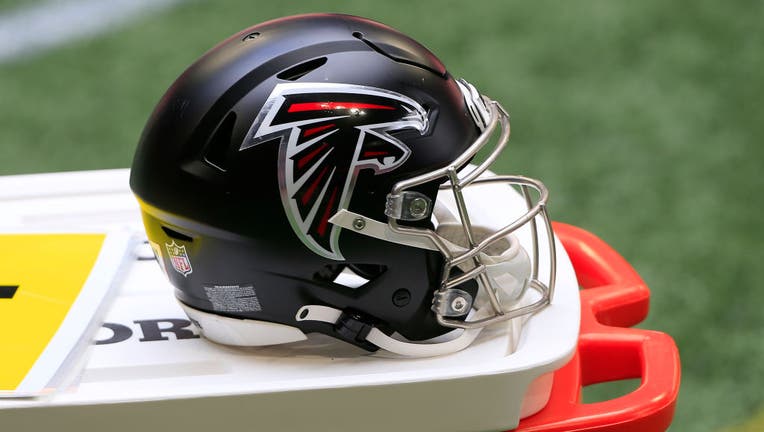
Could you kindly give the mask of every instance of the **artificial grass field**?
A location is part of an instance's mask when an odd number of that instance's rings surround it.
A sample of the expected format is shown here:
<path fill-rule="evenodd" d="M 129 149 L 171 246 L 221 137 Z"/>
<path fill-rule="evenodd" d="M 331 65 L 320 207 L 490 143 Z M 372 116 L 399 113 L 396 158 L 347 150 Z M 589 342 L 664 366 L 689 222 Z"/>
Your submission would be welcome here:
<path fill-rule="evenodd" d="M 626 2 L 508 2 L 312 1 L 308 7 L 298 2 L 230 1 L 195 1 L 133 23 L 117 31 L 0 66 L 0 174 L 128 167 L 143 124 L 162 93 L 186 66 L 219 41 L 242 28 L 275 17 L 302 12 L 331 11 L 362 15 L 387 23 L 414 37 L 435 52 L 455 76 L 465 77 L 486 94 L 502 102 L 512 115 L 513 137 L 496 170 L 505 173 L 521 173 L 543 179 L 551 190 L 550 211 L 554 219 L 578 225 L 599 235 L 630 261 L 652 289 L 652 314 L 642 326 L 671 333 L 682 355 L 682 386 L 672 431 L 714 431 L 748 422 L 738 430 L 764 430 L 764 415 L 756 415 L 764 406 L 764 282 L 763 248 L 764 124 L 764 3 L 703 1 L 688 3 L 656 1 Z M 586 393 L 590 400 L 611 395 L 617 386 Z M 23 2 L 1 0 L 0 14 Z"/>

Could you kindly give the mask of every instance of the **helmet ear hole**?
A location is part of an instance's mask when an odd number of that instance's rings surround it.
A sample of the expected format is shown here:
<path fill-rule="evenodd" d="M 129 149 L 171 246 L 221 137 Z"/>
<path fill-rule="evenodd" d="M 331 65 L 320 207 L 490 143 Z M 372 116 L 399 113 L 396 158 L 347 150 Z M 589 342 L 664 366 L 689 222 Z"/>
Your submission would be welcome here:
<path fill-rule="evenodd" d="M 319 270 L 314 273 L 313 278 L 325 282 L 330 282 L 334 281 L 337 277 L 345 268 L 345 264 L 327 264 Z"/>
<path fill-rule="evenodd" d="M 329 264 L 324 266 L 312 276 L 314 279 L 324 282 L 328 282 L 354 289 L 362 286 L 379 276 L 387 270 L 387 266 L 372 264 Z"/>

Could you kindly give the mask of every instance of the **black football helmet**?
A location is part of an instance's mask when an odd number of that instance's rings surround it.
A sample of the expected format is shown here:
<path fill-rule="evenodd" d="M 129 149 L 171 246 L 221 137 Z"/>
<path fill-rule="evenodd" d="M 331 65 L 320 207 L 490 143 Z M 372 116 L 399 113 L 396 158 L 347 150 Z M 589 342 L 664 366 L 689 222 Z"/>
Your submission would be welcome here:
<path fill-rule="evenodd" d="M 547 191 L 541 182 L 519 176 L 485 176 L 509 137 L 508 117 L 502 108 L 462 80 L 455 80 L 437 58 L 419 43 L 387 26 L 363 18 L 332 14 L 309 14 L 264 22 L 234 35 L 207 52 L 174 82 L 153 112 L 142 135 L 133 163 L 130 184 L 141 205 L 147 236 L 185 311 L 207 338 L 229 345 L 268 345 L 305 339 L 307 333 L 320 332 L 372 351 L 379 348 L 409 356 L 439 355 L 465 348 L 486 325 L 534 313 L 549 303 L 554 281 L 554 244 L 546 211 Z M 511 218 L 498 230 L 470 222 L 470 207 L 462 192 L 465 188 L 496 182 L 517 186 L 528 203 L 520 218 Z M 538 222 L 544 224 L 552 260 L 549 283 L 538 280 Z M 489 142 L 498 124 L 503 129 L 494 148 L 479 166 L 469 165 L 475 154 Z M 526 252 L 513 233 L 522 226 L 533 231 L 533 251 Z M 529 286 L 536 293 L 532 301 L 522 301 Z M 454 196 L 449 205 L 443 194 Z"/>

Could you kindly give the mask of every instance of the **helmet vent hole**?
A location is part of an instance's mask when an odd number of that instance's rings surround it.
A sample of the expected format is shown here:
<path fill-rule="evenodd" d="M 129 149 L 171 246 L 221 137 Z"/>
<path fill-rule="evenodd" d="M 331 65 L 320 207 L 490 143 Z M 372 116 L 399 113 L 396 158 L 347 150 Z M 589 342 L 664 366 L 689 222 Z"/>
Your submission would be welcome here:
<path fill-rule="evenodd" d="M 258 32 L 253 32 L 246 35 L 242 38 L 242 41 L 246 42 L 247 41 L 254 40 L 260 37 L 261 34 Z"/>
<path fill-rule="evenodd" d="M 290 68 L 279 73 L 276 77 L 282 80 L 294 81 L 300 78 L 324 65 L 327 61 L 327 57 L 321 57 L 297 65 Z"/>
<path fill-rule="evenodd" d="M 227 171 L 227 159 L 228 151 L 230 146 L 233 128 L 236 120 L 236 113 L 230 112 L 219 125 L 208 142 L 204 154 L 204 159 L 206 163 L 223 172 Z"/>
<path fill-rule="evenodd" d="M 161 228 L 165 233 L 168 237 L 178 240 L 187 242 L 191 242 L 193 241 L 192 237 L 189 236 L 181 233 L 170 228 L 165 226 L 161 226 Z"/>
<path fill-rule="evenodd" d="M 336 284 L 342 285 L 346 287 L 354 289 L 359 288 L 374 280 L 387 270 L 386 266 L 374 264 L 348 264 L 346 268 L 340 273 L 337 276 L 333 281 Z"/>
<path fill-rule="evenodd" d="M 346 268 L 332 281 L 336 284 L 344 286 L 348 288 L 355 289 L 360 288 L 370 281 L 369 280 L 353 271 L 349 268 Z"/>
<path fill-rule="evenodd" d="M 387 266 L 372 264 L 350 264 L 346 265 L 340 264 L 331 264 L 323 267 L 313 275 L 314 279 L 318 280 L 325 283 L 329 282 L 352 289 L 360 288 L 375 279 L 387 270 Z"/>

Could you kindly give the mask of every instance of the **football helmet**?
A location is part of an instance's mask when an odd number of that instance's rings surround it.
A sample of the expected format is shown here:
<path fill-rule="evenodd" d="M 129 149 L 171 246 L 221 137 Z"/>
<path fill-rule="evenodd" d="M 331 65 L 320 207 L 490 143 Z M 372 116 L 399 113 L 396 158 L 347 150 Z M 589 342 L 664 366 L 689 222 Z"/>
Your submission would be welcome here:
<path fill-rule="evenodd" d="M 139 201 L 148 239 L 184 310 L 206 338 L 228 345 L 267 345 L 303 340 L 308 333 L 321 332 L 373 352 L 380 348 L 406 356 L 429 356 L 455 352 L 469 345 L 484 326 L 537 312 L 551 301 L 555 279 L 554 242 L 546 207 L 548 194 L 542 182 L 521 176 L 489 176 L 487 171 L 509 139 L 509 119 L 504 109 L 465 81 L 454 79 L 430 50 L 386 25 L 358 17 L 332 14 L 308 14 L 269 21 L 241 31 L 207 52 L 178 78 L 161 99 L 144 129 L 133 163 L 130 184 Z M 500 229 L 471 223 L 471 206 L 462 191 L 488 183 L 512 185 L 525 197 L 522 216 L 508 218 Z M 549 279 L 539 277 L 539 246 L 548 244 L 551 260 Z M 527 252 L 514 235 L 520 227 L 532 231 L 533 245 Z M 493 141 L 494 145 L 480 165 L 471 165 L 476 154 Z M 531 301 L 523 301 L 527 292 L 537 292 Z M 541 240 L 538 225 L 546 226 Z"/>

